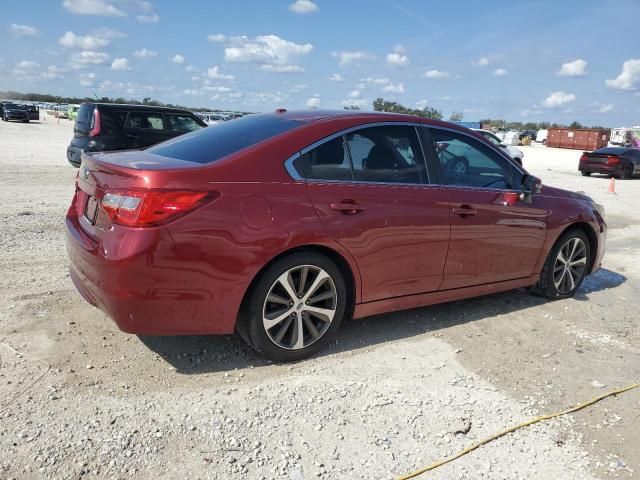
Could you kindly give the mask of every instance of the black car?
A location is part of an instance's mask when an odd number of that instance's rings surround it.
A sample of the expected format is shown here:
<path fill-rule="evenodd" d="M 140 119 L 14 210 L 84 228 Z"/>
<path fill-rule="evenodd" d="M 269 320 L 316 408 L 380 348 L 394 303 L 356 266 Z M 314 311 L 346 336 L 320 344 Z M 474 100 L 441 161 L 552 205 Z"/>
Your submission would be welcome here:
<path fill-rule="evenodd" d="M 519 136 L 519 140 L 521 141 L 526 137 L 530 138 L 531 141 L 535 141 L 537 136 L 537 131 L 531 130 L 524 130 Z"/>
<path fill-rule="evenodd" d="M 23 105 L 19 105 L 14 103 L 6 102 L 1 104 L 2 112 L 2 120 L 5 121 L 17 120 L 25 122 L 29 122 L 29 115 L 27 111 Z"/>
<path fill-rule="evenodd" d="M 583 176 L 589 176 L 593 173 L 600 173 L 609 176 L 624 179 L 629 179 L 636 175 L 640 175 L 640 149 L 620 147 L 607 147 L 591 152 L 584 152 L 579 161 L 579 170 Z"/>
<path fill-rule="evenodd" d="M 34 120 L 38 121 L 40 118 L 39 111 L 39 107 L 35 105 L 27 104 L 29 105 L 24 105 L 24 108 L 27 110 L 28 114 L 29 120 Z"/>
<path fill-rule="evenodd" d="M 185 133 L 207 127 L 205 123 L 191 112 L 182 109 L 136 105 L 96 103 L 83 103 L 78 111 L 74 127 L 74 135 L 67 150 L 67 159 L 75 168 L 80 166 L 82 152 L 97 152 L 145 148 Z"/>

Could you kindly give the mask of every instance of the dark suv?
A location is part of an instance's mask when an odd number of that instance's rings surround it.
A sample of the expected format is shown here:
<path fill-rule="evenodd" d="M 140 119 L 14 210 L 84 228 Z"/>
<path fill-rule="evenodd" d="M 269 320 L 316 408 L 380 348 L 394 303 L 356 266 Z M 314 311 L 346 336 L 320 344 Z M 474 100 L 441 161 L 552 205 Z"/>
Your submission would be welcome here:
<path fill-rule="evenodd" d="M 74 127 L 74 135 L 67 150 L 67 159 L 75 168 L 80 166 L 82 152 L 97 152 L 145 148 L 185 133 L 203 128 L 207 125 L 192 113 L 186 110 L 172 108 L 132 105 L 97 103 L 83 103 L 78 112 Z"/>
<path fill-rule="evenodd" d="M 9 102 L 5 102 L 0 105 L 0 111 L 3 121 L 20 120 L 18 121 L 29 122 L 29 115 L 27 111 L 24 106 Z"/>

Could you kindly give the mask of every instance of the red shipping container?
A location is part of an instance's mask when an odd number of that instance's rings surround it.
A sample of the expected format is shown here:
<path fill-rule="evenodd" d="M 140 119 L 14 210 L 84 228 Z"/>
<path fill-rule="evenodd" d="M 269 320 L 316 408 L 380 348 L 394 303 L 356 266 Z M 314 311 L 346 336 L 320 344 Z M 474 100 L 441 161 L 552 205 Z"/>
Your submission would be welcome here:
<path fill-rule="evenodd" d="M 550 128 L 548 131 L 547 146 L 561 148 L 576 149 L 586 151 L 593 151 L 607 146 L 610 135 L 610 130 L 592 129 Z"/>

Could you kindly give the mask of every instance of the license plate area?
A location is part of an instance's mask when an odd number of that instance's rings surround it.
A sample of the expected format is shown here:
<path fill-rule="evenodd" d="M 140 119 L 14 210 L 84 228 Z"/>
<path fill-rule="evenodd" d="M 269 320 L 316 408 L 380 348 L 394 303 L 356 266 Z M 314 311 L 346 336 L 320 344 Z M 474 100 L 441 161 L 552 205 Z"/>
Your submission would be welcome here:
<path fill-rule="evenodd" d="M 97 213 L 98 203 L 94 196 L 88 196 L 84 212 L 84 217 L 90 224 L 94 225 L 95 223 Z"/>

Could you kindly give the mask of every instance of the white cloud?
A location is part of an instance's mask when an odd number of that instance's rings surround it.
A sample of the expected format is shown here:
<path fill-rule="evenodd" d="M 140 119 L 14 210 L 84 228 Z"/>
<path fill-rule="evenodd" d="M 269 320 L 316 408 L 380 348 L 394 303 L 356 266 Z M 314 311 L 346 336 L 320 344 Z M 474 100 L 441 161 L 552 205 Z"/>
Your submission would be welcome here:
<path fill-rule="evenodd" d="M 289 9 L 295 13 L 300 14 L 309 14 L 318 11 L 318 7 L 313 1 L 309 0 L 297 0 L 289 6 Z"/>
<path fill-rule="evenodd" d="M 440 71 L 436 69 L 435 69 L 424 72 L 424 76 L 427 78 L 434 79 L 438 79 L 449 78 L 450 74 L 446 72 Z"/>
<path fill-rule="evenodd" d="M 332 73 L 328 78 L 330 81 L 337 82 L 343 82 L 345 79 L 340 75 L 336 73 Z"/>
<path fill-rule="evenodd" d="M 406 51 L 402 45 L 396 45 L 392 53 L 387 54 L 386 59 L 388 64 L 396 66 L 405 66 L 411 62 L 406 54 Z"/>
<path fill-rule="evenodd" d="M 599 113 L 607 113 L 612 111 L 614 107 L 613 104 L 608 104 L 604 105 L 601 105 L 598 110 Z"/>
<path fill-rule="evenodd" d="M 317 97 L 310 97 L 306 102 L 306 106 L 309 108 L 313 109 L 317 109 L 320 105 L 320 99 Z"/>
<path fill-rule="evenodd" d="M 473 66 L 486 66 L 490 64 L 490 60 L 486 57 L 480 57 L 480 58 L 471 62 Z"/>
<path fill-rule="evenodd" d="M 107 16 L 127 16 L 124 12 L 105 0 L 63 0 L 63 7 L 73 14 L 84 15 Z"/>
<path fill-rule="evenodd" d="M 562 64 L 561 69 L 555 73 L 559 76 L 569 76 L 573 77 L 578 76 L 582 76 L 586 75 L 586 71 L 585 71 L 587 63 L 584 59 L 577 59 L 576 60 Z"/>
<path fill-rule="evenodd" d="M 176 54 L 174 57 L 170 57 L 170 59 L 169 59 L 172 63 L 179 64 L 183 64 L 185 61 L 185 57 L 180 54 Z"/>
<path fill-rule="evenodd" d="M 157 56 L 157 52 L 152 50 L 148 50 L 147 48 L 143 48 L 133 52 L 133 56 L 137 58 L 148 58 L 155 57 Z"/>
<path fill-rule="evenodd" d="M 218 66 L 215 66 L 207 69 L 207 77 L 212 79 L 219 80 L 230 80 L 234 79 L 234 76 L 221 73 Z"/>
<path fill-rule="evenodd" d="M 40 69 L 40 64 L 34 61 L 28 60 L 22 60 L 16 64 L 13 70 L 13 74 L 19 76 L 28 76 L 35 75 Z"/>
<path fill-rule="evenodd" d="M 278 73 L 302 73 L 306 70 L 304 68 L 297 65 L 279 65 L 263 64 L 260 68 L 266 71 Z"/>
<path fill-rule="evenodd" d="M 209 91 L 211 91 L 219 93 L 227 93 L 232 91 L 233 90 L 229 87 L 223 86 L 204 86 L 203 89 Z"/>
<path fill-rule="evenodd" d="M 84 74 L 80 76 L 80 85 L 86 87 L 91 86 L 95 83 L 96 77 L 95 73 L 91 72 L 91 73 Z"/>
<path fill-rule="evenodd" d="M 363 99 L 346 99 L 341 101 L 341 105 L 344 107 L 349 107 L 354 106 L 363 109 L 363 108 L 367 108 L 370 104 L 369 100 Z"/>
<path fill-rule="evenodd" d="M 362 78 L 358 84 L 357 83 L 357 88 L 366 88 L 373 85 L 387 85 L 392 82 L 387 78 L 367 77 L 366 78 Z"/>
<path fill-rule="evenodd" d="M 397 84 L 389 83 L 389 84 L 384 86 L 382 90 L 383 92 L 400 94 L 404 93 L 404 84 L 402 83 Z"/>
<path fill-rule="evenodd" d="M 504 76 L 508 76 L 509 74 L 509 73 L 506 69 L 502 68 L 499 68 L 495 70 L 494 69 L 493 74 L 495 76 L 499 76 L 497 77 Z"/>
<path fill-rule="evenodd" d="M 139 21 L 143 23 L 158 23 L 160 18 L 158 14 L 154 12 L 149 14 L 143 15 L 139 15 L 135 18 Z"/>
<path fill-rule="evenodd" d="M 618 77 L 612 80 L 606 79 L 606 85 L 610 88 L 624 90 L 633 90 L 640 86 L 640 59 L 629 59 L 623 63 L 622 70 Z"/>
<path fill-rule="evenodd" d="M 333 52 L 330 54 L 334 57 L 339 59 L 339 66 L 345 66 L 358 61 L 365 61 L 374 60 L 375 56 L 367 52 L 361 51 L 342 51 L 338 52 Z"/>
<path fill-rule="evenodd" d="M 354 99 L 361 97 L 361 91 L 356 89 L 356 90 L 351 91 L 348 95 L 349 98 Z"/>
<path fill-rule="evenodd" d="M 428 100 L 424 99 L 417 102 L 416 102 L 415 106 L 420 109 L 422 109 L 428 106 Z"/>
<path fill-rule="evenodd" d="M 98 52 L 86 50 L 79 52 L 75 53 L 70 57 L 70 61 L 69 65 L 73 68 L 83 68 L 90 65 L 100 65 L 106 63 L 111 57 L 107 54 L 102 52 Z"/>
<path fill-rule="evenodd" d="M 199 96 L 203 94 L 202 93 L 200 90 L 194 89 L 187 89 L 182 92 L 183 95 L 195 96 Z"/>
<path fill-rule="evenodd" d="M 252 39 L 245 37 L 232 37 L 227 40 L 228 45 L 224 49 L 225 60 L 231 62 L 254 63 L 264 65 L 270 65 L 289 68 L 275 69 L 271 71 L 282 71 L 299 72 L 302 68 L 295 65 L 297 59 L 310 53 L 313 49 L 312 44 L 298 44 L 281 38 L 276 35 L 263 35 Z"/>
<path fill-rule="evenodd" d="M 210 42 L 223 42 L 227 39 L 226 35 L 222 34 L 210 34 L 207 36 L 207 40 Z"/>
<path fill-rule="evenodd" d="M 66 31 L 64 35 L 58 39 L 58 43 L 63 46 L 69 48 L 79 48 L 85 50 L 97 50 L 105 47 L 110 44 L 110 40 L 104 37 L 88 35 L 84 36 L 77 35 L 71 31 Z"/>
<path fill-rule="evenodd" d="M 45 79 L 49 80 L 61 78 L 63 77 L 62 73 L 64 70 L 54 65 L 49 65 L 46 70 L 42 71 L 41 76 Z"/>
<path fill-rule="evenodd" d="M 114 59 L 111 65 L 111 69 L 114 70 L 129 70 L 129 61 L 127 58 L 123 57 L 119 57 Z"/>
<path fill-rule="evenodd" d="M 564 105 L 574 101 L 576 98 L 574 94 L 566 93 L 562 91 L 557 91 L 550 94 L 542 103 L 543 106 L 547 108 L 557 108 Z"/>
<path fill-rule="evenodd" d="M 10 32 L 14 35 L 18 37 L 29 36 L 36 36 L 38 32 L 36 28 L 32 26 L 27 25 L 23 25 L 12 23 L 10 26 Z"/>

